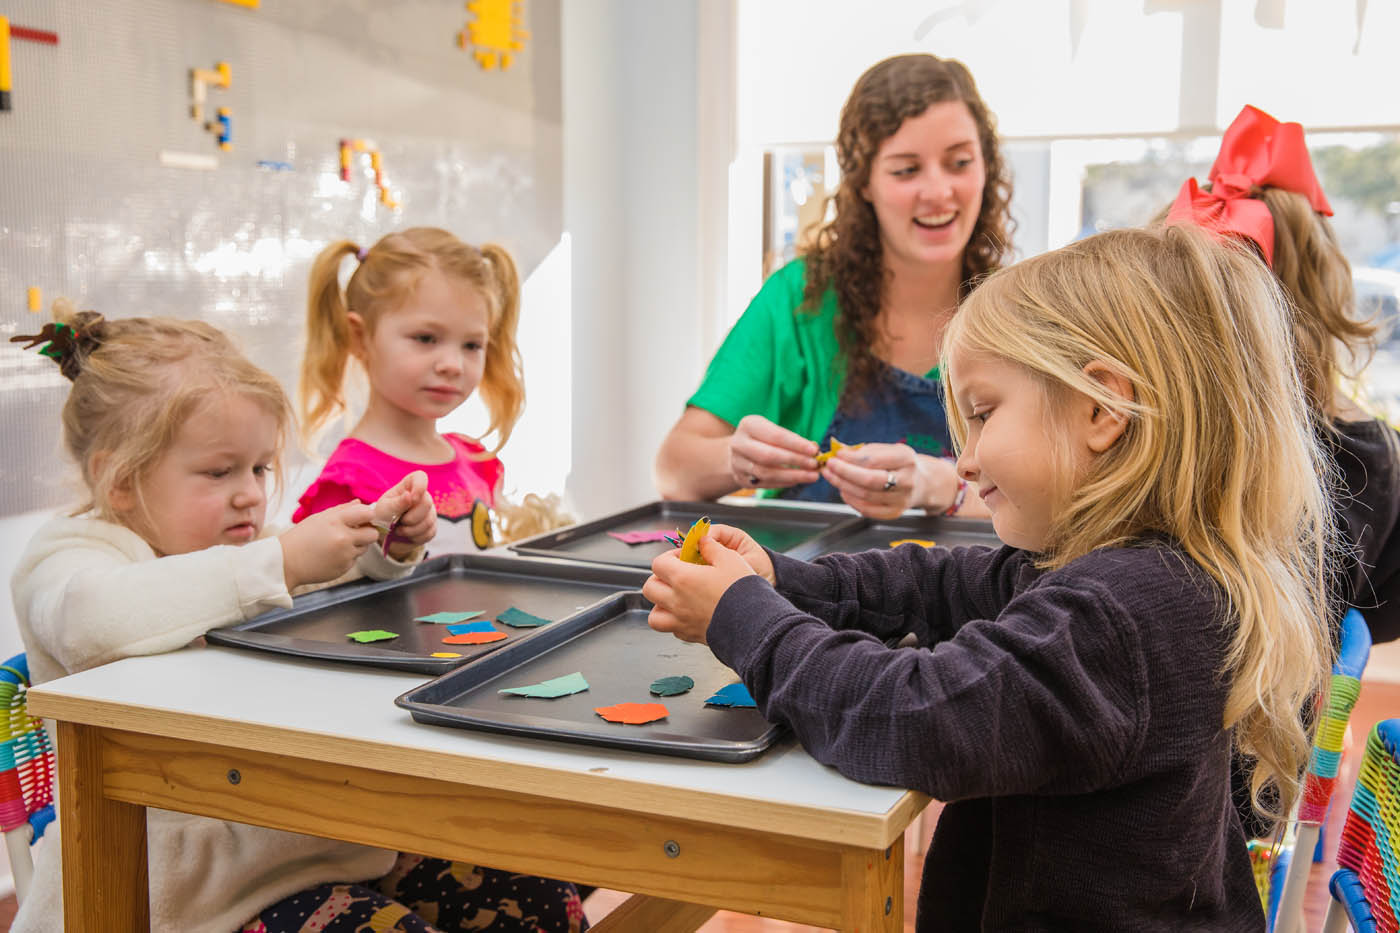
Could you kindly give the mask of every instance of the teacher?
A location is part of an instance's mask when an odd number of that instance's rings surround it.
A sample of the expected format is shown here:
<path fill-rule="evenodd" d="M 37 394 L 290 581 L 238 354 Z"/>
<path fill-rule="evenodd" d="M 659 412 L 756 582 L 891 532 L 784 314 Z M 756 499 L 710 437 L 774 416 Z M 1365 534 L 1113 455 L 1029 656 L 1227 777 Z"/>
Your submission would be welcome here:
<path fill-rule="evenodd" d="M 659 450 L 654 470 L 660 495 L 669 499 L 712 499 L 744 487 L 788 499 L 845 502 L 867 516 L 887 519 L 915 507 L 942 514 L 987 515 L 978 498 L 955 471 L 938 364 L 944 328 L 979 277 L 1000 267 L 1009 253 L 1011 183 L 999 151 L 993 120 L 967 69 L 956 61 L 915 53 L 883 60 L 861 75 L 842 110 L 836 151 L 841 173 L 834 218 L 818 230 L 805 254 L 770 276 L 712 359 L 702 382 Z M 860 447 L 843 449 L 819 468 L 816 454 L 834 440 Z"/>

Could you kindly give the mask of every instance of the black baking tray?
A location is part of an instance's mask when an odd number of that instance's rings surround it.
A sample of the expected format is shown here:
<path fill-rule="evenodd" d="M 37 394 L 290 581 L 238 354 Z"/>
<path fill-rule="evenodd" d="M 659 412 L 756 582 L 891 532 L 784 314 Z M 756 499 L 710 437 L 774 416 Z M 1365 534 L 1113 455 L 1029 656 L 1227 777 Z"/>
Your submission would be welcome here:
<path fill-rule="evenodd" d="M 395 701 L 419 722 L 732 763 L 750 760 L 763 752 L 782 734 L 782 727 L 767 722 L 755 708 L 707 707 L 704 700 L 739 678 L 703 645 L 691 644 L 649 628 L 646 621 L 651 605 L 639 592 L 622 593 L 543 630 L 528 640 L 506 647 L 401 695 Z M 545 699 L 499 694 L 501 688 L 532 684 L 578 671 L 589 682 L 589 690 L 564 697 Z M 622 702 L 663 703 L 668 709 L 667 719 L 641 726 L 604 721 L 593 709 Z M 653 697 L 648 690 L 652 681 L 667 675 L 687 675 L 695 681 L 695 687 L 681 696 Z"/>
<path fill-rule="evenodd" d="M 205 637 L 211 643 L 370 666 L 439 674 L 552 627 L 561 620 L 616 593 L 638 588 L 648 575 L 631 569 L 598 567 L 510 556 L 458 553 L 427 560 L 409 576 L 398 580 L 356 582 L 295 597 L 293 608 L 269 612 L 234 627 L 211 630 Z M 415 617 L 439 611 L 484 610 L 477 620 L 487 619 L 512 606 L 552 621 L 549 626 L 516 629 L 499 623 L 495 627 L 509 635 L 507 639 L 480 645 L 446 645 L 440 640 L 448 635 L 445 625 L 415 621 Z M 348 640 L 348 633 L 372 628 L 400 633 L 395 640 L 362 644 Z M 460 658 L 432 658 L 434 652 L 459 652 Z"/>
<path fill-rule="evenodd" d="M 517 542 L 510 547 L 521 554 L 649 569 L 654 558 L 673 546 L 663 541 L 629 545 L 610 537 L 607 533 L 640 530 L 664 530 L 685 532 L 697 519 L 708 516 L 712 521 L 739 526 L 762 545 L 780 552 L 794 552 L 827 533 L 845 529 L 853 529 L 864 521 L 858 514 L 840 511 L 771 506 L 746 506 L 701 502 L 658 501 L 592 521 L 560 529 Z"/>
<path fill-rule="evenodd" d="M 831 553 L 852 553 L 872 549 L 889 549 L 891 541 L 902 539 L 932 540 L 940 547 L 979 545 L 999 547 L 1003 544 L 994 532 L 990 521 L 914 514 L 888 520 L 863 519 L 857 525 L 834 528 L 788 553 L 795 557 L 809 559 Z"/>

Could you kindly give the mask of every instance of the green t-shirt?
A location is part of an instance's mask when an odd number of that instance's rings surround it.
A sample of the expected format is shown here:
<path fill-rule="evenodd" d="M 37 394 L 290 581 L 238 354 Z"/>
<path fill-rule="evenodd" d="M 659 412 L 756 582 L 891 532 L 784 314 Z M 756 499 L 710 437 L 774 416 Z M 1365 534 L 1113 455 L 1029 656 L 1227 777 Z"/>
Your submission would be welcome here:
<path fill-rule="evenodd" d="M 769 277 L 714 356 L 699 387 L 686 404 L 708 411 L 734 426 L 747 414 L 758 414 L 819 444 L 838 409 L 844 378 L 844 367 L 835 330 L 838 305 L 834 291 L 827 288 L 815 313 L 799 310 L 805 289 L 805 259 L 791 261 Z M 938 379 L 936 367 L 925 378 Z"/>
<path fill-rule="evenodd" d="M 756 414 L 819 443 L 839 404 L 843 371 L 834 326 L 838 303 L 831 289 L 824 294 L 816 312 L 798 312 L 805 286 L 805 261 L 797 258 L 770 276 L 732 329 L 710 363 L 701 384 L 687 404 L 706 410 L 734 426 L 748 414 Z"/>

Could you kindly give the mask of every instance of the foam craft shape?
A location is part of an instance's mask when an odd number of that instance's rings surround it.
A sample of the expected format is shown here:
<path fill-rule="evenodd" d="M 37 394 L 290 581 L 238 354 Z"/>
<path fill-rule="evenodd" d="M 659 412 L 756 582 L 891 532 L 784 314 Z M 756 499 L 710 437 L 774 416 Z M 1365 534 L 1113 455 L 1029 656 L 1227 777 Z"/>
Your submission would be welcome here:
<path fill-rule="evenodd" d="M 580 671 L 543 681 L 535 684 L 499 689 L 498 693 L 502 694 L 541 698 L 555 698 L 589 690 L 589 685 Z"/>
<path fill-rule="evenodd" d="M 686 693 L 694 687 L 694 680 L 688 676 L 678 675 L 659 678 L 650 685 L 650 694 L 657 696 L 676 696 Z"/>
<path fill-rule="evenodd" d="M 695 522 L 687 532 L 680 549 L 680 559 L 690 563 L 703 565 L 707 563 L 699 552 L 699 541 L 708 534 L 711 523 L 709 517 L 702 517 Z"/>
<path fill-rule="evenodd" d="M 449 634 L 454 635 L 475 632 L 491 632 L 496 631 L 491 620 L 481 620 L 447 625 L 446 630 Z"/>
<path fill-rule="evenodd" d="M 508 637 L 507 633 L 498 631 L 489 632 L 468 632 L 460 634 L 450 635 L 442 640 L 443 644 L 455 645 L 482 644 L 503 640 Z"/>
<path fill-rule="evenodd" d="M 423 616 L 415 617 L 416 621 L 438 624 L 459 623 L 483 615 L 485 611 L 479 610 L 460 612 L 442 611 Z"/>
<path fill-rule="evenodd" d="M 484 550 L 489 548 L 494 544 L 494 539 L 489 510 L 485 503 L 478 499 L 474 501 L 470 515 L 471 531 L 473 542 L 478 548 Z"/>
<path fill-rule="evenodd" d="M 819 469 L 842 448 L 858 449 L 864 446 L 864 443 L 850 444 L 845 444 L 841 442 L 833 436 L 831 439 L 829 450 L 819 452 L 815 456 Z"/>
<path fill-rule="evenodd" d="M 736 708 L 756 708 L 756 703 L 743 683 L 737 682 L 722 688 L 705 701 L 706 705 Z"/>
<path fill-rule="evenodd" d="M 436 658 L 458 658 L 462 657 L 462 654 L 457 652 L 434 652 L 429 656 Z"/>
<path fill-rule="evenodd" d="M 594 712 L 607 721 L 628 724 L 645 724 L 666 718 L 668 714 L 666 707 L 659 703 L 620 703 L 615 705 L 595 708 Z"/>
<path fill-rule="evenodd" d="M 666 541 L 670 539 L 671 532 L 667 530 L 655 530 L 651 531 L 637 530 L 636 531 L 620 532 L 608 531 L 608 535 L 628 545 L 635 545 L 645 543 Z"/>
<path fill-rule="evenodd" d="M 346 634 L 347 637 L 359 643 L 368 643 L 394 639 L 400 636 L 395 633 L 382 630 L 364 630 Z"/>
<path fill-rule="evenodd" d="M 497 622 L 516 628 L 531 628 L 549 624 L 553 621 L 523 611 L 515 607 L 509 607 L 496 617 Z"/>
<path fill-rule="evenodd" d="M 929 539 L 906 538 L 891 540 L 888 547 L 894 548 L 906 544 L 915 544 L 925 548 L 936 547 L 936 541 Z"/>

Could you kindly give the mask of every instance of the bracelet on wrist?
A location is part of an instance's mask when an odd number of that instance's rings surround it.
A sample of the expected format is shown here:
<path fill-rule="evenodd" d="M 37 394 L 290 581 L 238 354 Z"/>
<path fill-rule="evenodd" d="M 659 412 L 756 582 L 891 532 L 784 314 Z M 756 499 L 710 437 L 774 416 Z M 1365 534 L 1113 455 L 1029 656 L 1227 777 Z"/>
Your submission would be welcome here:
<path fill-rule="evenodd" d="M 958 513 L 965 501 L 968 487 L 968 482 L 959 476 L 957 480 L 958 484 L 953 502 L 943 514 L 946 516 L 953 516 Z"/>

